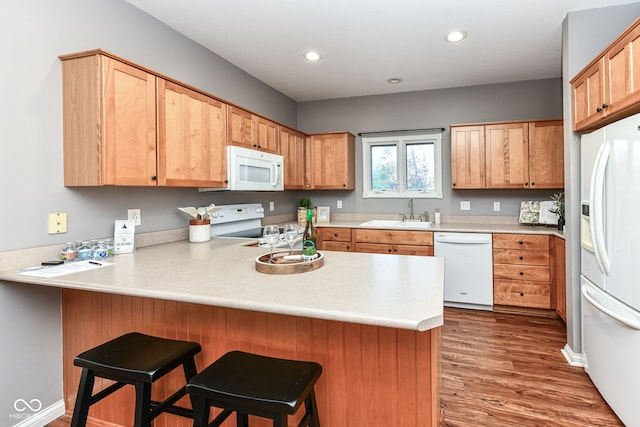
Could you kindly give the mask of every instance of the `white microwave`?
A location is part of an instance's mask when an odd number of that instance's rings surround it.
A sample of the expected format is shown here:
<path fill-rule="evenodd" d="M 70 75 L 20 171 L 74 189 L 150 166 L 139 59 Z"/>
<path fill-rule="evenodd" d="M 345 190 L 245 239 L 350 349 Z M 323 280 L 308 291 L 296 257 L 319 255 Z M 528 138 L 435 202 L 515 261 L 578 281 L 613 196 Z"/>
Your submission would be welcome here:
<path fill-rule="evenodd" d="M 259 151 L 236 146 L 227 146 L 227 178 L 228 184 L 226 188 L 201 188 L 200 191 L 284 191 L 283 174 L 283 156 Z"/>

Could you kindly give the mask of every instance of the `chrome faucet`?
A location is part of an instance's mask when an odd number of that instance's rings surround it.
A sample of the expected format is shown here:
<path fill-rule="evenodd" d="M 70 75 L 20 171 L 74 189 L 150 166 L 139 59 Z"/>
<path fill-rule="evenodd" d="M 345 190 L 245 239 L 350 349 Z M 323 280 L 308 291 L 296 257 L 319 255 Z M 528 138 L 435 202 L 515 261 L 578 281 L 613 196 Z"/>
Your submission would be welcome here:
<path fill-rule="evenodd" d="M 414 203 L 412 198 L 409 199 L 410 216 L 409 220 L 414 220 Z"/>

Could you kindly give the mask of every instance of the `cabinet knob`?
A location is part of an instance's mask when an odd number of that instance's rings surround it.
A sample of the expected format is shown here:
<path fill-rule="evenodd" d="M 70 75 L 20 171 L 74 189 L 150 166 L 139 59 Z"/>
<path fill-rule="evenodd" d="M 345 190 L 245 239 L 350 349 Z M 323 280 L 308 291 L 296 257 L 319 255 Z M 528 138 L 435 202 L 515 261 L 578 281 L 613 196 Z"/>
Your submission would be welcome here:
<path fill-rule="evenodd" d="M 517 242 L 521 245 L 523 245 L 523 241 L 521 241 Z"/>
<path fill-rule="evenodd" d="M 158 176 L 155 175 L 151 176 L 151 180 L 154 181 L 158 180 L 157 179 L 157 177 Z"/>
<path fill-rule="evenodd" d="M 520 296 L 523 297 L 524 296 L 524 292 L 520 292 Z"/>
<path fill-rule="evenodd" d="M 347 250 L 351 250 L 350 246 L 346 246 L 346 248 Z"/>
<path fill-rule="evenodd" d="M 598 113 L 602 111 L 602 108 L 598 107 L 597 106 L 596 110 Z"/>
<path fill-rule="evenodd" d="M 531 182 L 531 186 L 535 186 L 535 182 Z"/>
<path fill-rule="evenodd" d="M 604 103 L 602 105 L 602 109 L 604 109 L 608 108 L 608 104 Z"/>
<path fill-rule="evenodd" d="M 524 272 L 523 273 L 522 271 L 518 273 L 522 276 L 524 275 Z"/>
<path fill-rule="evenodd" d="M 336 233 L 334 233 L 334 237 L 336 237 L 337 239 L 338 235 L 337 233 Z"/>
<path fill-rule="evenodd" d="M 523 256 L 519 256 L 519 259 L 522 260 L 523 260 Z"/>
<path fill-rule="evenodd" d="M 453 185 L 451 186 L 454 186 L 455 188 L 456 184 L 455 182 L 451 184 Z"/>

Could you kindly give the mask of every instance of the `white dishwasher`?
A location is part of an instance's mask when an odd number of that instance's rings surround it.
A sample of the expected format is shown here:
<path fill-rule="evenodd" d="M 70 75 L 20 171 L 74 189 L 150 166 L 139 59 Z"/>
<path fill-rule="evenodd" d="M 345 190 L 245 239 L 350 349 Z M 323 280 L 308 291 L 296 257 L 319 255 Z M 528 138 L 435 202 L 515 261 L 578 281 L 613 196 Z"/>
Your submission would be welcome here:
<path fill-rule="evenodd" d="M 444 258 L 445 271 L 444 278 L 444 306 L 468 308 L 484 310 L 492 310 L 493 302 L 492 238 L 492 234 L 472 233 L 461 233 L 435 232 L 434 237 L 434 255 Z"/>

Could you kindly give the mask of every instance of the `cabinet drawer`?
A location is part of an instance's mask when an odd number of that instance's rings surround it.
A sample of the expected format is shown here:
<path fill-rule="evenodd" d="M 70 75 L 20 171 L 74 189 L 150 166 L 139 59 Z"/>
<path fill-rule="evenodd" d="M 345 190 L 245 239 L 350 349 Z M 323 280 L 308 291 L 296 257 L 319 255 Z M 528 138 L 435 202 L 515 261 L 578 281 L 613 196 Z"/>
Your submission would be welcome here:
<path fill-rule="evenodd" d="M 493 249 L 493 260 L 494 264 L 507 264 L 530 265 L 550 266 L 550 256 L 548 251 L 530 250 L 508 249 Z"/>
<path fill-rule="evenodd" d="M 351 242 L 351 229 L 349 228 L 325 227 L 327 228 L 321 228 L 322 237 L 323 241 L 332 241 Z"/>
<path fill-rule="evenodd" d="M 549 235 L 543 235 L 513 234 L 493 234 L 493 248 L 514 249 L 549 250 Z"/>
<path fill-rule="evenodd" d="M 351 247 L 351 243 L 350 241 L 346 242 L 330 241 L 323 240 L 321 249 L 331 251 L 344 251 L 349 252 L 352 250 Z"/>
<path fill-rule="evenodd" d="M 521 265 L 500 264 L 494 264 L 494 278 L 501 279 L 526 280 L 532 281 L 549 282 L 550 280 L 550 268 L 547 266 Z"/>
<path fill-rule="evenodd" d="M 356 242 L 371 243 L 400 244 L 433 246 L 433 232 L 428 232 L 401 230 L 356 229 L 355 234 Z"/>
<path fill-rule="evenodd" d="M 494 304 L 499 305 L 506 305 L 550 309 L 550 286 L 548 283 L 524 281 L 502 280 L 494 280 Z"/>
<path fill-rule="evenodd" d="M 412 255 L 429 256 L 433 256 L 433 246 L 405 245 L 393 245 L 393 253 L 399 255 Z"/>
<path fill-rule="evenodd" d="M 385 254 L 393 254 L 393 245 L 389 244 L 365 243 L 356 243 L 356 252 L 372 253 Z"/>

